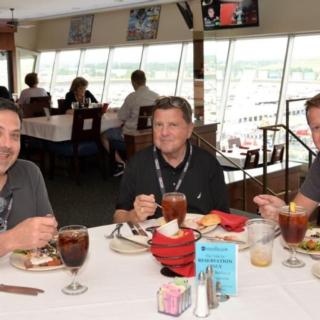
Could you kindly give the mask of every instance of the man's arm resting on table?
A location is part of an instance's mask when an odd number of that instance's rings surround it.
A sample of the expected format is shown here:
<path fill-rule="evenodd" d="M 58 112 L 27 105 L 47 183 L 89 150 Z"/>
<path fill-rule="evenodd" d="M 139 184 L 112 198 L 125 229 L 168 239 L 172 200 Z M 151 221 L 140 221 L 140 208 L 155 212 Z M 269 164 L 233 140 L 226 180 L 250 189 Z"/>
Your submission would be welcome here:
<path fill-rule="evenodd" d="M 121 223 L 125 222 L 130 221 L 134 223 L 138 222 L 138 219 L 136 214 L 135 209 L 127 210 L 121 209 L 117 209 L 114 214 L 113 218 L 113 222 L 116 223 Z"/>
<path fill-rule="evenodd" d="M 300 192 L 299 192 L 294 199 L 294 202 L 298 205 L 303 207 L 308 210 L 307 211 L 308 216 L 310 217 L 311 214 L 315 209 L 318 205 L 318 202 L 314 201 L 309 198 L 305 196 Z"/>

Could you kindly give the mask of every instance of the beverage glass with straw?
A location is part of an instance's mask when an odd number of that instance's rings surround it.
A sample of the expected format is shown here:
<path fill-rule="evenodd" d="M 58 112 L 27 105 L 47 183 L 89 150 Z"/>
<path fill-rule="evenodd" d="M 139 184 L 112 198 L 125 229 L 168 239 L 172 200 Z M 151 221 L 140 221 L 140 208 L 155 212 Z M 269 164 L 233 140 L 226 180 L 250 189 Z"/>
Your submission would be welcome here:
<path fill-rule="evenodd" d="M 287 244 L 290 250 L 290 256 L 287 260 L 283 261 L 283 265 L 293 268 L 303 267 L 305 264 L 304 262 L 296 257 L 296 248 L 301 241 L 303 240 L 307 229 L 308 219 L 307 213 L 305 208 L 298 206 L 292 201 L 289 206 L 284 206 L 280 208 L 279 215 L 279 223 L 281 231 L 282 236 L 284 240 Z"/>

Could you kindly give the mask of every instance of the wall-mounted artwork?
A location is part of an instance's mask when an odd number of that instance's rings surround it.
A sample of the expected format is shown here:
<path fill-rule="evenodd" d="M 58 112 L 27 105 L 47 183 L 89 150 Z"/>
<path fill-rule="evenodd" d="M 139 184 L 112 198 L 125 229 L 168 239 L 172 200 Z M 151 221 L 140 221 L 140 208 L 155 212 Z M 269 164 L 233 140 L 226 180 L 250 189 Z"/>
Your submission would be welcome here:
<path fill-rule="evenodd" d="M 161 7 L 159 6 L 152 7 L 135 9 L 130 10 L 130 14 L 128 26 L 128 31 L 127 40 L 135 40 L 156 39 L 160 15 L 160 11 Z"/>
<path fill-rule="evenodd" d="M 69 32 L 68 44 L 78 44 L 89 43 L 91 40 L 91 36 L 93 21 L 94 15 L 85 15 L 83 16 L 73 17 L 71 20 Z"/>

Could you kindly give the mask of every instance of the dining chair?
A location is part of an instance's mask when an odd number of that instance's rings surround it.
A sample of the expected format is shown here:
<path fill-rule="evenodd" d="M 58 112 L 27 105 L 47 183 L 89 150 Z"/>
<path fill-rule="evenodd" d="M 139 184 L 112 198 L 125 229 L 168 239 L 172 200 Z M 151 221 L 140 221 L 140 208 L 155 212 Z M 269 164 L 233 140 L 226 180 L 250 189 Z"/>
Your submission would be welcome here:
<path fill-rule="evenodd" d="M 154 106 L 155 105 L 150 105 L 146 106 L 140 106 L 138 119 L 137 126 L 137 130 L 141 130 L 148 129 L 152 127 L 152 121 L 151 119 Z"/>
<path fill-rule="evenodd" d="M 273 150 L 271 155 L 271 159 L 269 163 L 269 164 L 273 164 L 284 161 L 283 160 L 284 154 L 285 143 L 281 144 L 276 144 L 273 146 Z"/>
<path fill-rule="evenodd" d="M 100 139 L 100 132 L 102 112 L 102 108 L 91 108 L 89 109 L 80 109 L 74 110 L 73 117 L 73 121 L 71 139 L 70 141 L 58 142 L 51 142 L 49 145 L 49 152 L 50 176 L 52 179 L 54 175 L 55 159 L 56 156 L 60 156 L 72 159 L 74 175 L 77 184 L 80 184 L 80 158 L 96 155 L 99 159 L 103 178 L 106 178 L 105 152 Z"/>
<path fill-rule="evenodd" d="M 260 149 L 250 149 L 252 150 L 248 150 L 246 154 L 246 157 L 243 169 L 246 169 L 257 168 L 259 163 Z"/>
<path fill-rule="evenodd" d="M 241 145 L 241 141 L 240 138 L 230 138 L 232 139 L 228 139 L 228 146 L 230 150 L 234 145 L 238 147 L 242 146 Z"/>

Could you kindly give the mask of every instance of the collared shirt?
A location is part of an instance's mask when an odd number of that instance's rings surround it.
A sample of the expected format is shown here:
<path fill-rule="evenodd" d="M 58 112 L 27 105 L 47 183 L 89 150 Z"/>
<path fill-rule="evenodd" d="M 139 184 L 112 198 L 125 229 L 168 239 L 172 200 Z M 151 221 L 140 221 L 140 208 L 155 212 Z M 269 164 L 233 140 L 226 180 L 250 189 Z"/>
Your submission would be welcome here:
<path fill-rule="evenodd" d="M 124 102 L 118 112 L 118 116 L 119 120 L 124 121 L 123 129 L 124 133 L 137 129 L 137 125 L 139 114 L 140 105 L 141 106 L 154 105 L 155 101 L 159 96 L 158 94 L 151 90 L 146 86 L 140 86 L 136 91 L 131 93 L 126 97 Z"/>
<path fill-rule="evenodd" d="M 214 209 L 229 212 L 228 197 L 222 169 L 215 157 L 199 147 L 193 146 L 193 152 L 188 170 L 178 191 L 186 195 L 188 207 L 188 212 L 205 214 Z M 136 196 L 142 194 L 154 194 L 157 203 L 161 203 L 162 197 L 154 163 L 153 152 L 153 145 L 135 154 L 129 161 L 122 178 L 116 208 L 118 209 L 131 210 Z M 174 190 L 174 184 L 178 181 L 188 155 L 187 151 L 185 158 L 181 164 L 174 168 L 168 164 L 162 156 L 159 159 L 162 174 L 166 191 L 169 192 Z M 163 216 L 161 212 L 158 208 L 154 217 L 158 217 Z"/>
<path fill-rule="evenodd" d="M 8 229 L 13 228 L 13 227 L 27 218 L 35 216 L 44 216 L 48 214 L 52 214 L 53 212 L 48 196 L 44 180 L 40 171 L 36 165 L 29 161 L 18 159 L 12 167 L 10 167 L 7 173 L 8 177 L 6 183 L 0 192 L 0 196 L 7 197 L 12 193 L 13 195 L 13 202 L 11 211 L 8 220 Z"/>

